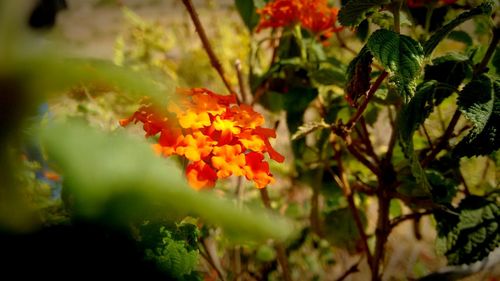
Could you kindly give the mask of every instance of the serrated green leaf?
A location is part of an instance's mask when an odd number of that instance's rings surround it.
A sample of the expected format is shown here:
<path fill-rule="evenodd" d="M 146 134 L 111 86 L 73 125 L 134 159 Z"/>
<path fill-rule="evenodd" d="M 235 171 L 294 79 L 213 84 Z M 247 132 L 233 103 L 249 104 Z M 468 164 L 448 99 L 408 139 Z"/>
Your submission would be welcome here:
<path fill-rule="evenodd" d="M 438 85 L 437 81 L 432 80 L 423 83 L 418 86 L 416 95 L 413 98 L 408 104 L 404 105 L 398 117 L 398 123 L 400 142 L 403 149 L 406 155 L 411 155 L 413 148 L 413 135 L 420 125 L 423 124 L 433 110 L 434 105 L 433 102 L 434 96 Z"/>
<path fill-rule="evenodd" d="M 292 135 L 292 140 L 296 140 L 305 136 L 308 134 L 320 129 L 328 128 L 332 127 L 328 124 L 324 122 L 326 121 L 322 120 L 321 121 L 311 122 L 298 127 L 297 131 Z"/>
<path fill-rule="evenodd" d="M 468 46 L 472 46 L 473 44 L 473 40 L 469 34 L 467 32 L 459 30 L 460 31 L 451 31 L 447 37 L 449 39 L 466 44 Z"/>
<path fill-rule="evenodd" d="M 429 56 L 440 42 L 456 27 L 466 21 L 476 16 L 481 15 L 487 15 L 491 14 L 494 4 L 492 0 L 486 0 L 485 2 L 478 6 L 472 9 L 461 14 L 450 22 L 443 26 L 434 33 L 424 44 L 424 52 L 425 56 Z"/>
<path fill-rule="evenodd" d="M 350 1 L 340 9 L 338 17 L 340 23 L 344 26 L 356 26 L 362 22 L 368 15 L 374 12 L 383 5 L 390 3 L 389 0 L 355 0 Z"/>
<path fill-rule="evenodd" d="M 435 216 L 437 222 L 438 236 L 436 246 L 437 250 L 447 256 L 449 264 L 469 264 L 480 260 L 484 258 L 500 244 L 500 234 L 498 222 L 500 221 L 500 208 L 496 201 L 491 201 L 481 197 L 473 196 L 469 196 L 462 200 L 457 209 L 458 215 L 455 215 L 447 213 L 437 212 Z"/>
<path fill-rule="evenodd" d="M 259 16 L 256 12 L 257 7 L 256 9 L 255 1 L 253 0 L 235 0 L 235 5 L 241 17 L 247 28 L 251 31 L 256 27 L 259 21 Z"/>
<path fill-rule="evenodd" d="M 367 46 L 364 46 L 359 53 L 350 63 L 347 69 L 347 85 L 345 88 L 345 94 L 348 100 L 352 102 L 352 103 L 356 103 L 358 98 L 365 94 L 369 90 L 370 86 L 371 63 L 372 63 L 373 56 L 370 52 Z"/>
<path fill-rule="evenodd" d="M 487 75 L 482 75 L 468 83 L 460 93 L 457 103 L 461 112 L 473 123 L 474 127 L 457 145 L 453 151 L 454 155 L 458 157 L 469 157 L 481 155 L 487 155 L 500 148 L 500 92 L 500 79 L 492 81 Z"/>
<path fill-rule="evenodd" d="M 425 68 L 424 80 L 435 80 L 442 83 L 435 93 L 435 105 L 439 105 L 442 101 L 448 97 L 457 89 L 458 89 L 464 79 L 472 73 L 472 66 L 468 57 L 457 53 L 451 53 L 437 58 L 432 61 L 432 65 L 427 65 Z"/>
<path fill-rule="evenodd" d="M 414 94 L 416 86 L 416 81 L 421 71 L 423 59 L 423 50 L 421 46 L 418 42 L 407 36 L 403 35 L 384 29 L 380 29 L 372 34 L 368 41 L 367 46 L 375 58 L 377 58 L 388 72 L 390 72 L 390 81 L 395 84 L 401 96 L 408 102 Z"/>
<path fill-rule="evenodd" d="M 482 75 L 467 84 L 459 94 L 457 102 L 458 107 L 462 114 L 474 124 L 474 127 L 471 132 L 477 134 L 483 130 L 492 114 L 495 101 L 495 97 L 492 92 L 492 81 L 487 75 Z"/>

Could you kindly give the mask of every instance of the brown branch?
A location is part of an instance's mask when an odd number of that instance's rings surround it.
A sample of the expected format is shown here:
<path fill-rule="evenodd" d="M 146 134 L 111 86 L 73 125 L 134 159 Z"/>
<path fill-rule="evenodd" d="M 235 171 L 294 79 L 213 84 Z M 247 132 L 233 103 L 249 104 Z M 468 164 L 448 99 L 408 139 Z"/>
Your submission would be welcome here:
<path fill-rule="evenodd" d="M 389 140 L 387 152 L 385 157 L 386 161 L 391 162 L 394 149 L 396 142 L 398 132 L 398 128 L 395 122 L 395 120 L 392 114 L 391 108 L 389 106 L 388 110 L 390 122 L 392 128 L 391 135 Z"/>
<path fill-rule="evenodd" d="M 414 219 L 419 219 L 424 216 L 432 214 L 432 211 L 428 210 L 429 211 L 413 213 L 400 216 L 393 219 L 390 224 L 391 226 L 389 227 L 393 228 L 400 224 L 401 223 L 407 220 Z"/>
<path fill-rule="evenodd" d="M 230 93 L 235 93 L 237 92 L 233 89 L 225 75 L 224 71 L 220 62 L 214 52 L 209 41 L 202 24 L 201 23 L 198 15 L 191 0 L 182 0 L 182 1 L 186 8 L 195 26 L 195 28 L 203 45 L 204 49 L 208 56 L 212 65 L 219 75 L 225 86 Z"/>
<path fill-rule="evenodd" d="M 285 248 L 284 248 L 283 244 L 282 244 L 278 242 L 276 244 L 275 242 L 275 247 L 277 254 L 277 258 L 280 265 L 282 269 L 283 276 L 283 280 L 287 281 L 291 281 L 292 279 L 289 270 L 288 261 Z M 271 207 L 269 195 L 266 187 L 263 188 L 259 189 L 261 196 L 262 201 L 264 205 L 267 209 L 271 210 Z"/>
<path fill-rule="evenodd" d="M 433 160 L 434 160 L 437 155 L 440 151 L 444 149 L 448 146 L 448 142 L 461 115 L 460 111 L 456 110 L 448 126 L 439 141 L 434 148 L 426 158 L 422 161 L 421 166 L 425 167 Z"/>
<path fill-rule="evenodd" d="M 347 144 L 346 146 L 350 153 L 364 165 L 373 173 L 376 175 L 380 175 L 380 171 L 375 164 L 374 164 L 370 161 L 363 155 L 351 144 Z"/>
<path fill-rule="evenodd" d="M 336 37 L 341 48 L 342 48 L 350 52 L 351 54 L 356 55 L 359 53 L 357 52 L 348 46 L 343 39 L 340 33 L 340 30 L 339 32 L 335 32 Z"/>
<path fill-rule="evenodd" d="M 354 264 L 345 272 L 338 278 L 337 277 L 336 281 L 342 281 L 344 280 L 351 274 L 359 272 L 359 268 L 358 267 L 361 261 L 361 258 L 359 261 Z"/>
<path fill-rule="evenodd" d="M 360 123 L 364 133 L 365 134 L 364 139 L 364 144 L 366 145 L 368 154 L 371 156 L 376 163 L 380 163 L 380 159 L 379 158 L 376 154 L 373 146 L 369 137 L 370 134 L 369 134 L 365 118 L 362 116 L 360 119 Z"/>
<path fill-rule="evenodd" d="M 365 98 L 353 117 L 349 120 L 345 127 L 347 131 L 350 131 L 358 121 L 361 117 L 363 113 L 366 109 L 370 100 L 378 89 L 383 81 L 388 75 L 388 72 L 384 71 L 385 72 L 381 73 L 368 92 Z"/>
<path fill-rule="evenodd" d="M 337 161 L 339 170 L 340 176 L 334 173 L 332 169 L 329 166 L 328 169 L 334 179 L 337 183 L 342 189 L 343 193 L 347 200 L 349 208 L 351 212 L 355 222 L 358 231 L 362 240 L 363 246 L 364 251 L 367 257 L 368 263 L 369 264 L 373 263 L 373 258 L 368 245 L 368 238 L 366 234 L 361 220 L 360 215 L 354 201 L 353 193 L 349 184 L 346 173 L 344 169 L 342 160 L 340 150 L 335 149 L 335 143 L 331 143 L 335 152 L 335 157 Z"/>

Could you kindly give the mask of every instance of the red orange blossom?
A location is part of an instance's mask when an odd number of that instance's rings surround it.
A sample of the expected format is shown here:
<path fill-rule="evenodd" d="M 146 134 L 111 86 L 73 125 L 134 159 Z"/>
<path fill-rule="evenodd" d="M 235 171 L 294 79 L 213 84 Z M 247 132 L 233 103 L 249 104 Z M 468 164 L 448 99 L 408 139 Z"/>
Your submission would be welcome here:
<path fill-rule="evenodd" d="M 332 34 L 332 32 L 337 32 L 342 29 L 335 26 L 339 9 L 328 6 L 327 0 L 273 0 L 257 12 L 262 17 L 256 31 L 259 31 L 265 28 L 270 28 L 287 27 L 300 22 L 301 26 L 315 34 L 323 36 L 323 38 L 329 38 Z"/>
<path fill-rule="evenodd" d="M 237 105 L 235 95 L 220 95 L 203 88 L 178 89 L 179 98 L 175 102 L 170 102 L 165 112 L 158 110 L 152 105 L 144 103 L 130 118 L 121 120 L 120 125 L 125 126 L 132 122 L 141 122 L 147 138 L 159 134 L 158 143 L 153 145 L 156 152 L 164 156 L 177 155 L 184 157 L 189 161 L 186 170 L 187 179 L 190 185 L 196 189 L 214 186 L 217 179 L 223 179 L 232 175 L 243 176 L 255 183 L 258 188 L 262 188 L 275 181 L 269 170 L 269 165 L 264 159 L 264 153 L 268 154 L 270 158 L 278 162 L 284 162 L 284 157 L 272 148 L 268 138 L 276 138 L 275 130 L 261 127 L 264 122 L 263 116 L 255 111 L 248 105 Z"/>

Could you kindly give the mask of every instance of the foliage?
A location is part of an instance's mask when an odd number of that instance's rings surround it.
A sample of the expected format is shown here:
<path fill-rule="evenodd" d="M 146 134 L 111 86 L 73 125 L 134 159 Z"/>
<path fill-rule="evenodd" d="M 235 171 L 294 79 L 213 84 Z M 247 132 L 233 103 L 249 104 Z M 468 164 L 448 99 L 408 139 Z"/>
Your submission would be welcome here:
<path fill-rule="evenodd" d="M 18 237 L 18 232 L 41 228 L 41 233 L 60 228 L 77 229 L 83 221 L 95 227 L 96 237 L 127 237 L 124 248 L 134 245 L 143 263 L 156 266 L 162 274 L 176 280 L 299 280 L 331 279 L 330 273 L 347 264 L 341 258 L 346 255 L 359 257 L 338 279 L 354 274 L 370 280 L 423 278 L 430 265 L 405 263 L 405 268 L 423 267 L 410 276 L 399 276 L 391 269 L 395 243 L 402 231 L 395 231 L 403 222 L 412 221 L 415 239 L 423 237 L 421 231 L 431 224 L 437 233 L 435 248 L 452 265 L 464 265 L 482 261 L 500 245 L 498 195 L 500 100 L 498 4 L 493 1 L 421 0 L 417 1 L 383 0 L 342 1 L 340 8 L 325 0 L 235 0 L 229 9 L 213 1 L 199 14 L 191 1 L 182 0 L 177 8 L 186 8 L 196 28 L 196 33 L 187 22 L 167 24 L 139 16 L 131 7 L 120 7 L 127 24 L 115 44 L 115 62 L 74 57 L 41 46 L 37 52 L 25 48 L 37 40 L 22 28 L 19 19 L 27 7 L 13 5 L 11 0 L 0 4 L 0 52 L 0 236 Z M 49 116 L 36 113 L 42 103 L 49 110 Z M 235 23 L 226 13 L 238 13 L 242 19 Z M 289 219 L 277 216 L 268 211 L 277 210 Z M 423 217 L 433 215 L 435 224 Z M 141 123 L 142 131 L 130 123 Z"/>

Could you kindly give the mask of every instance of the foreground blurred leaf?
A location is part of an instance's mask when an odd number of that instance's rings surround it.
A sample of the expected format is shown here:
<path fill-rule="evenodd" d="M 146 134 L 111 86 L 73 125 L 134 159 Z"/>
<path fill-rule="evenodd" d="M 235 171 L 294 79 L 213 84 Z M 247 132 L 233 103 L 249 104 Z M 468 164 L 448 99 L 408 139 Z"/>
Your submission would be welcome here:
<path fill-rule="evenodd" d="M 188 187 L 182 177 L 181 171 L 165 159 L 155 156 L 151 148 L 145 143 L 120 133 L 109 135 L 89 128 L 79 123 L 53 125 L 42 131 L 42 139 L 50 159 L 56 162 L 64 177 L 64 184 L 71 192 L 75 212 L 86 217 L 97 217 L 109 211 L 110 204 L 124 207 L 113 212 L 118 212 L 125 221 L 138 215 L 152 211 L 168 214 L 193 214 L 207 221 L 224 227 L 229 233 L 237 234 L 237 238 L 258 239 L 276 238 L 281 240 L 287 237 L 291 229 L 287 222 L 277 217 L 273 217 L 261 210 L 239 209 L 230 202 L 215 197 L 211 194 L 196 192 Z"/>

